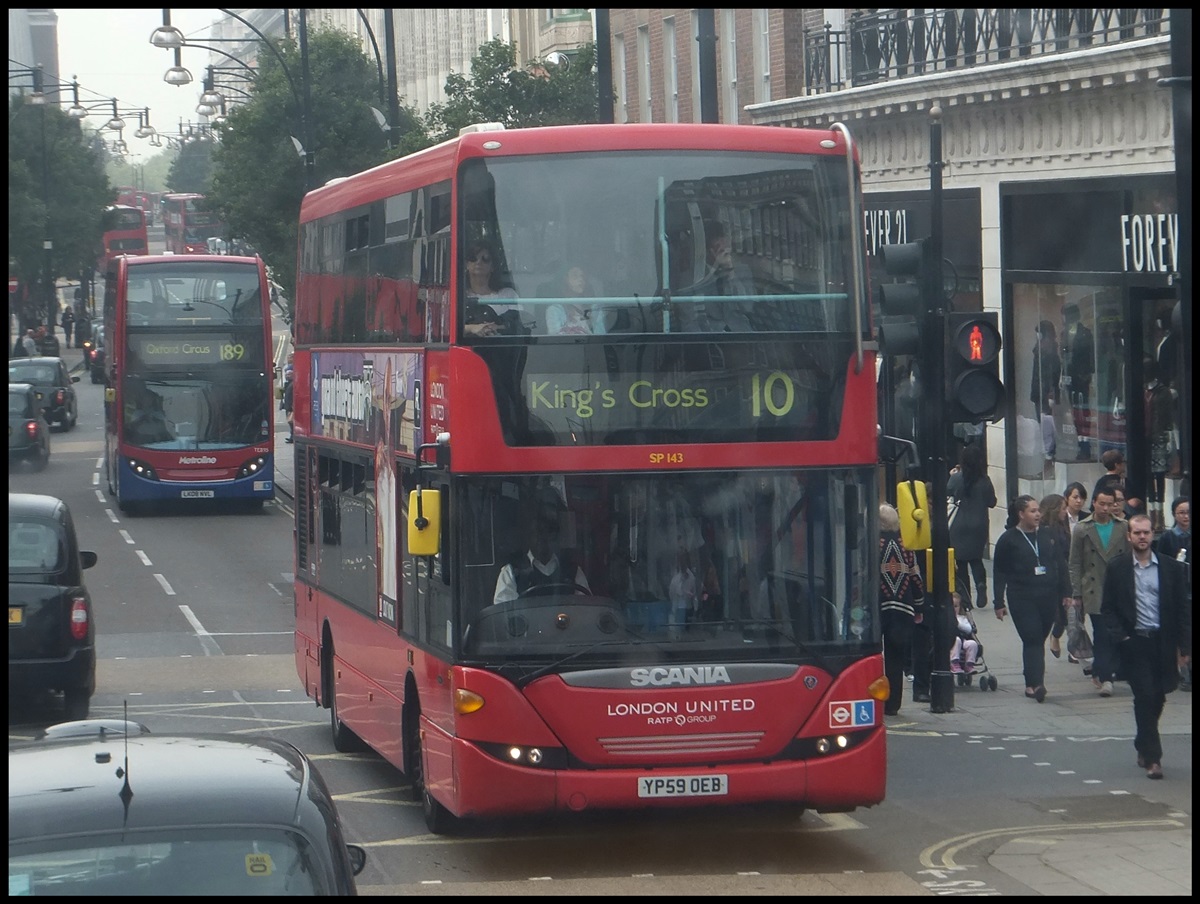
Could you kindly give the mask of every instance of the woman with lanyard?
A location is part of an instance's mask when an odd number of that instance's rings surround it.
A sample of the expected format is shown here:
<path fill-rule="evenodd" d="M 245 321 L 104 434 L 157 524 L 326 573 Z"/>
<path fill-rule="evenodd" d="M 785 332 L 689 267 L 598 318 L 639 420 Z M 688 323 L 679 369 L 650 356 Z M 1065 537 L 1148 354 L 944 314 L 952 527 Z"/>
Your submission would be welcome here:
<path fill-rule="evenodd" d="M 1012 609 L 1013 622 L 1022 641 L 1026 696 L 1040 703 L 1047 697 L 1044 683 L 1046 639 L 1053 626 L 1058 605 L 1069 603 L 1071 595 L 1070 576 L 1065 566 L 1066 556 L 1057 547 L 1060 542 L 1050 530 L 1042 527 L 1039 503 L 1031 495 L 1021 495 L 1010 506 L 1006 530 L 996 542 L 993 553 L 994 605 L 998 620 L 1003 620 L 1008 612 L 1005 594 Z"/>

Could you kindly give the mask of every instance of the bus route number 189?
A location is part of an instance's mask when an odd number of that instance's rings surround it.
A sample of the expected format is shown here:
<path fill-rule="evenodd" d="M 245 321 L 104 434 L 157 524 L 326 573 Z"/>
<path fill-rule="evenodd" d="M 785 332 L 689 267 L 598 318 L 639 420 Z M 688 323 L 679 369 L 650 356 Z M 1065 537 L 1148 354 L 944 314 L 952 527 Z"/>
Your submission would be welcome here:
<path fill-rule="evenodd" d="M 728 780 L 725 774 L 710 774 L 708 775 L 674 776 L 639 776 L 638 781 L 638 798 L 659 798 L 705 796 L 725 796 L 728 792 Z"/>

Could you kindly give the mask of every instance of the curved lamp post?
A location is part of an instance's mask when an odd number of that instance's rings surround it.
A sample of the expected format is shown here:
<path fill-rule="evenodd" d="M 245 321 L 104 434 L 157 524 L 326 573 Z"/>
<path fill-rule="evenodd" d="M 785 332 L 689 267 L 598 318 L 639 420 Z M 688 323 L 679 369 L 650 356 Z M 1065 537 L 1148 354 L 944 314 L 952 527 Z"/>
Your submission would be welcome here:
<path fill-rule="evenodd" d="M 229 9 L 218 8 L 220 12 L 238 21 L 258 37 L 261 43 L 275 55 L 289 84 L 300 112 L 301 153 L 304 163 L 306 191 L 313 187 L 315 163 L 309 126 L 311 119 L 311 101 L 308 83 L 308 64 L 306 10 L 300 9 L 299 30 L 299 48 L 302 71 L 302 91 L 297 88 L 297 84 L 281 52 L 262 31 L 241 16 Z M 191 83 L 191 74 L 181 65 L 181 49 L 185 46 L 196 46 L 215 51 L 250 68 L 248 64 L 216 48 L 206 47 L 203 43 L 189 42 L 179 29 L 170 24 L 170 12 L 168 8 L 163 8 L 163 25 L 155 29 L 150 36 L 150 43 L 155 46 L 175 50 L 175 64 L 163 78 L 169 83 L 180 85 Z"/>
<path fill-rule="evenodd" d="M 118 153 L 126 153 L 127 147 L 121 137 L 125 124 L 122 115 L 139 115 L 148 123 L 150 109 L 132 110 L 120 110 L 116 98 L 89 104 L 81 104 L 79 94 L 80 85 L 74 77 L 68 82 L 51 79 L 48 87 L 43 67 L 9 70 L 10 86 L 16 87 L 23 95 L 25 86 L 29 88 L 28 104 L 42 108 L 41 120 L 42 198 L 48 217 L 50 205 L 49 146 L 46 135 L 45 107 L 48 95 L 71 92 L 72 104 L 63 111 L 70 119 L 78 122 L 88 116 L 92 110 L 111 105 L 111 118 L 96 131 L 111 130 L 119 132 L 114 146 Z M 53 331 L 57 319 L 55 315 L 57 304 L 53 266 L 53 241 L 49 233 L 49 218 L 44 226 L 42 247 L 44 252 L 43 271 L 43 294 L 48 328 Z M 19 80 L 28 77 L 28 86 L 20 84 Z M 14 77 L 19 82 L 14 85 Z"/>

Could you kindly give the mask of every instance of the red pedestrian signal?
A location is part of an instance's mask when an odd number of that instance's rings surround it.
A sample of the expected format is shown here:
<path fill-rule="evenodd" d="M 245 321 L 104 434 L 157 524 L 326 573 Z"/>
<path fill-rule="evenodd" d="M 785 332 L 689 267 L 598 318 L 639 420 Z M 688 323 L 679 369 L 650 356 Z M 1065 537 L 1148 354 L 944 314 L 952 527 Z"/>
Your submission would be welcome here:
<path fill-rule="evenodd" d="M 997 420 L 1002 417 L 1005 395 L 999 372 L 1001 341 L 998 326 L 998 315 L 993 312 L 973 313 L 951 312 L 946 315 L 947 333 L 946 358 L 946 395 L 952 422 L 978 423 Z"/>

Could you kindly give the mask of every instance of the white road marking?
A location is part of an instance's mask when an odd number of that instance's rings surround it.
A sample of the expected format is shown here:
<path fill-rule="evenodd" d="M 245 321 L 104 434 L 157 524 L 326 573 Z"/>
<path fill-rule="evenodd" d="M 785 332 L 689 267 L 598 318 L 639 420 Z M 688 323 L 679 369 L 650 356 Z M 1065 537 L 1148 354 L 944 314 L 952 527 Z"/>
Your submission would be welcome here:
<path fill-rule="evenodd" d="M 135 541 L 126 529 L 120 529 L 119 534 L 125 541 L 129 545 L 133 545 Z"/>
<path fill-rule="evenodd" d="M 156 573 L 153 575 L 163 588 L 167 595 L 177 595 L 163 574 Z"/>
<path fill-rule="evenodd" d="M 181 605 L 178 607 L 197 635 L 207 636 L 208 632 L 204 628 L 202 624 L 187 605 Z"/>
<path fill-rule="evenodd" d="M 145 566 L 152 567 L 152 563 L 148 556 L 141 550 L 136 550 L 135 553 L 139 558 Z"/>

